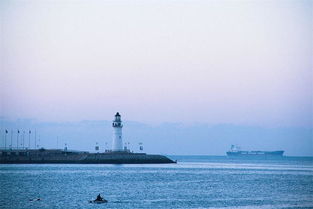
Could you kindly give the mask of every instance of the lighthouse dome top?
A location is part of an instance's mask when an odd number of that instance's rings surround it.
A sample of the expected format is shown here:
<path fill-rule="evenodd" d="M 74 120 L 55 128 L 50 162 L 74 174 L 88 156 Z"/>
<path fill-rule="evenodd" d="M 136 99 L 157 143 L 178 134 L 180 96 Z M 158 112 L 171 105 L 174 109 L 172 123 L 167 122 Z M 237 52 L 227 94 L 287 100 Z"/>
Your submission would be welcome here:
<path fill-rule="evenodd" d="M 117 112 L 115 115 L 115 119 L 113 121 L 112 126 L 115 128 L 122 128 L 123 127 L 120 114 Z"/>

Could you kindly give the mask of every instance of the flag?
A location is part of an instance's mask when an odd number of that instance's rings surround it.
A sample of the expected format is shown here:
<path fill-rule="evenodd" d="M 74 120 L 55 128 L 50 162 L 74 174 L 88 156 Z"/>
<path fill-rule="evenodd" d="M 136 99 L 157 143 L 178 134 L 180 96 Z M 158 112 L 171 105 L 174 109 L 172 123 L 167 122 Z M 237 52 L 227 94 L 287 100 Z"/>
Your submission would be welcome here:
<path fill-rule="evenodd" d="M 29 134 L 31 134 L 31 130 L 29 130 Z"/>
<path fill-rule="evenodd" d="M 20 132 L 18 129 L 17 133 L 19 134 Z"/>
<path fill-rule="evenodd" d="M 5 131 L 6 135 L 8 132 L 7 128 Z"/>

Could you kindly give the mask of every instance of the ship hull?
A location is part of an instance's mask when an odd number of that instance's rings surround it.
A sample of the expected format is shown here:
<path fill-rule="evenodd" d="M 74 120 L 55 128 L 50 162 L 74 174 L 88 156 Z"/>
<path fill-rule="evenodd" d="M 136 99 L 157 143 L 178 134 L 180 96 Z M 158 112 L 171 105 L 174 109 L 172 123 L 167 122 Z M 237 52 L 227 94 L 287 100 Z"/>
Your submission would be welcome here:
<path fill-rule="evenodd" d="M 227 156 L 230 157 L 250 158 L 271 158 L 282 157 L 284 152 L 284 151 L 279 150 L 281 151 L 230 151 L 226 152 Z"/>

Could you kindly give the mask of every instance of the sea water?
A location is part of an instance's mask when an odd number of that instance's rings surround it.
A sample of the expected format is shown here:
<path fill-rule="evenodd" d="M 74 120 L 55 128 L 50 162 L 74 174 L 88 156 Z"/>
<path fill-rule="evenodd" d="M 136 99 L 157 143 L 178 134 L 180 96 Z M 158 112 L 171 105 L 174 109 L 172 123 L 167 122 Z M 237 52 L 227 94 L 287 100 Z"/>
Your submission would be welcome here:
<path fill-rule="evenodd" d="M 236 208 L 240 209 L 267 208 L 313 208 L 313 158 L 285 157 L 281 159 L 269 160 L 239 159 L 230 159 L 226 157 L 192 156 L 169 156 L 173 159 L 178 159 L 178 164 L 134 165 L 106 165 L 56 164 L 6 165 L 0 165 L 0 209 L 11 208 L 15 209 L 24 208 L 108 208 L 131 209 L 141 208 L 145 209 L 168 208 L 194 209 L 211 208 Z M 109 202 L 105 204 L 92 204 L 87 201 L 94 199 L 100 192 Z M 29 201 L 39 197 L 41 201 Z"/>

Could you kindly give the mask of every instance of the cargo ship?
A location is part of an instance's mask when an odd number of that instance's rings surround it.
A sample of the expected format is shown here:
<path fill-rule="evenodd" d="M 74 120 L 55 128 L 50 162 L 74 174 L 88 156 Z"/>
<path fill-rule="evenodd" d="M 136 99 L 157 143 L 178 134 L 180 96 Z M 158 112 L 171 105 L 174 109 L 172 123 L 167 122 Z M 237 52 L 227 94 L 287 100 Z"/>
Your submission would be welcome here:
<path fill-rule="evenodd" d="M 232 144 L 230 150 L 226 152 L 227 156 L 232 157 L 262 157 L 260 158 L 267 157 L 282 157 L 284 152 L 283 150 L 273 151 L 241 151 L 239 147 Z"/>

